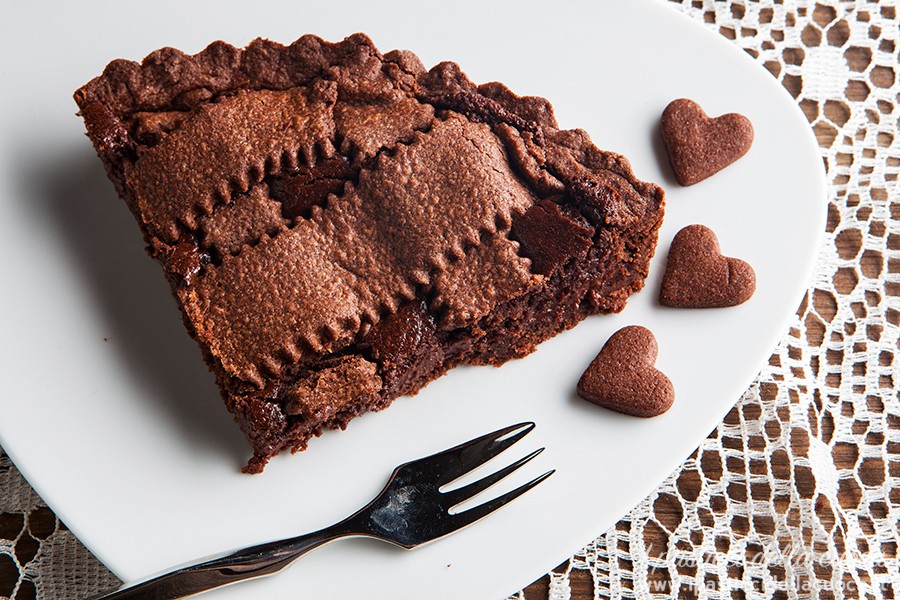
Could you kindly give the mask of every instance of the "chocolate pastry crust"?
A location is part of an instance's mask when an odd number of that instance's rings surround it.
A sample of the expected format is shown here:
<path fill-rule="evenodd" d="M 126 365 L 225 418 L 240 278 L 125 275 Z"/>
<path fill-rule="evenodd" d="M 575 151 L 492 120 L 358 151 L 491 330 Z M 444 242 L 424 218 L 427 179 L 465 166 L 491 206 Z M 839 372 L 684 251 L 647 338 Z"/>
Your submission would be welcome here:
<path fill-rule="evenodd" d="M 629 295 L 642 289 L 663 216 L 664 194 L 658 186 L 637 180 L 624 156 L 599 150 L 582 130 L 559 130 L 550 104 L 542 98 L 517 96 L 500 83 L 473 84 L 454 62 L 444 62 L 427 71 L 410 51 L 379 52 L 366 35 L 357 34 L 335 44 L 307 34 L 288 47 L 259 38 L 243 50 L 218 41 L 193 57 L 167 47 L 148 55 L 141 64 L 118 59 L 74 94 L 89 135 L 120 196 L 126 201 L 143 231 L 149 254 L 160 261 L 181 308 L 186 327 L 200 345 L 228 406 L 254 450 L 245 472 L 260 472 L 271 457 L 284 450 L 299 451 L 326 428 L 343 428 L 357 415 L 387 407 L 396 396 L 413 394 L 457 364 L 499 364 L 534 351 L 537 344 L 593 314 L 621 311 Z"/>

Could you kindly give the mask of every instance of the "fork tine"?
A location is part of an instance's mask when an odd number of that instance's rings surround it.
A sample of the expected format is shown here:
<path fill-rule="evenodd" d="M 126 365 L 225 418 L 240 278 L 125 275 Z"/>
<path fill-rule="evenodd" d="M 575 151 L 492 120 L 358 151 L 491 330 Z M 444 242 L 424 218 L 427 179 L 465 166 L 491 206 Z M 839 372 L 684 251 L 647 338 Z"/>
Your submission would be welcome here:
<path fill-rule="evenodd" d="M 540 448 L 504 468 L 473 483 L 443 493 L 447 502 L 446 506 L 452 507 L 466 500 L 487 489 L 525 464 L 542 452 L 546 448 Z"/>
<path fill-rule="evenodd" d="M 422 473 L 431 475 L 439 486 L 447 484 L 453 481 L 496 456 L 514 444 L 536 427 L 533 422 L 523 422 L 497 430 L 449 449 L 413 462 L 418 470 Z"/>
<path fill-rule="evenodd" d="M 462 512 L 451 515 L 449 525 L 454 531 L 467 526 L 486 516 L 510 502 L 536 486 L 556 472 L 555 469 L 547 472 L 539 476 L 527 483 L 494 499 L 475 507 Z"/>

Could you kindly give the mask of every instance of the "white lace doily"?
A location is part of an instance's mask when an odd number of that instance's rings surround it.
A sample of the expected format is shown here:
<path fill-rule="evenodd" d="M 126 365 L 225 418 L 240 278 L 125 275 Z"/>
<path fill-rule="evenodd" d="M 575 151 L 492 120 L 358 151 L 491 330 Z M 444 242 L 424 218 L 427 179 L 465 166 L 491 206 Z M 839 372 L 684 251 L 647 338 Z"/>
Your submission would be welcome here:
<path fill-rule="evenodd" d="M 799 103 L 818 137 L 828 174 L 830 200 L 827 233 L 812 285 L 787 334 L 758 378 L 721 425 L 680 468 L 624 519 L 560 568 L 515 598 L 687 598 L 893 598 L 900 594 L 900 420 L 898 342 L 900 330 L 900 96 L 898 57 L 900 26 L 896 2 L 779 1 L 723 2 L 682 0 L 679 8 L 741 46 L 782 82 Z"/>

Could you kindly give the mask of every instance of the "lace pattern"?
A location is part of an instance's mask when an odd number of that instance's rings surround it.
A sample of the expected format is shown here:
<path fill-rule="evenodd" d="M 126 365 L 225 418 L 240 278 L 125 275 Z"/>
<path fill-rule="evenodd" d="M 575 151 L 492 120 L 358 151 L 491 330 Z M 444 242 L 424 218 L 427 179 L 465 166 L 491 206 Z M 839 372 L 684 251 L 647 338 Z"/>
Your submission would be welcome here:
<path fill-rule="evenodd" d="M 897 398 L 900 319 L 900 144 L 898 140 L 898 41 L 899 33 L 896 2 L 721 2 L 675 1 L 684 12 L 737 43 L 778 78 L 799 103 L 816 133 L 827 169 L 830 197 L 826 236 L 812 286 L 766 368 L 718 428 L 681 467 L 624 519 L 542 580 L 513 598 L 581 598 L 894 598 L 900 590 L 900 564 L 897 557 L 900 511 L 900 402 Z"/>

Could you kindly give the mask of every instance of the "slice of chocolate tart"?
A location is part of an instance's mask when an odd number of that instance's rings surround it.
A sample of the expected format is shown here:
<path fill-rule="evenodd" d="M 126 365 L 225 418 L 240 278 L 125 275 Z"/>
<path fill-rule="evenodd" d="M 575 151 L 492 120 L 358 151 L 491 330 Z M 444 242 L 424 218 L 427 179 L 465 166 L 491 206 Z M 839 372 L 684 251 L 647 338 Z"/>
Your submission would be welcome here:
<path fill-rule="evenodd" d="M 288 46 L 258 39 L 242 50 L 218 41 L 193 57 L 167 47 L 150 54 L 141 64 L 119 59 L 74 94 L 89 135 L 120 196 L 126 201 L 142 229 L 149 253 L 162 264 L 191 335 L 198 341 L 227 406 L 249 440 L 254 455 L 244 470 L 259 473 L 270 457 L 284 450 L 301 450 L 325 428 L 344 428 L 354 416 L 387 407 L 395 397 L 413 393 L 457 364 L 499 364 L 534 351 L 537 344 L 593 314 L 622 310 L 629 295 L 642 288 L 663 215 L 664 193 L 658 186 L 636 179 L 625 157 L 597 149 L 583 130 L 559 130 L 549 103 L 542 98 L 517 96 L 499 82 L 475 86 L 454 62 L 444 62 L 427 71 L 410 51 L 380 53 L 366 36 L 358 33 L 336 44 L 307 35 Z"/>

